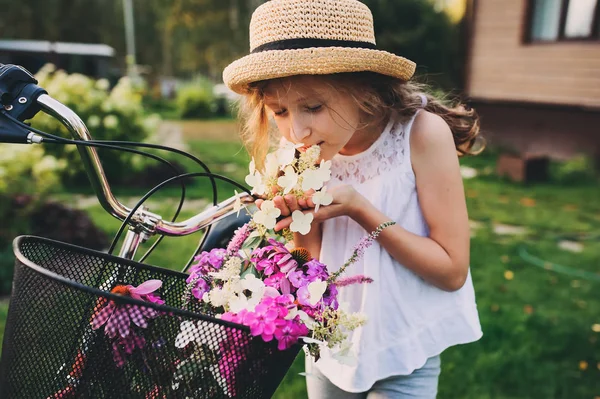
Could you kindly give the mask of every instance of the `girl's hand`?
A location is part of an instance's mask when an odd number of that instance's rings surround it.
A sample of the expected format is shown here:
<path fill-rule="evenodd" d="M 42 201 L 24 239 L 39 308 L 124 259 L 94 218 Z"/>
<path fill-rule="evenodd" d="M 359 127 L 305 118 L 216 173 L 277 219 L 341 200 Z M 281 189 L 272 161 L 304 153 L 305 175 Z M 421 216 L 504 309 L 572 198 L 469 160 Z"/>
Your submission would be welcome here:
<path fill-rule="evenodd" d="M 304 213 L 311 212 L 314 216 L 313 224 L 317 224 L 334 217 L 343 216 L 353 217 L 355 213 L 362 205 L 366 199 L 361 195 L 350 185 L 341 185 L 326 191 L 333 196 L 333 202 L 327 206 L 320 206 L 318 212 L 314 211 L 315 205 L 311 198 L 314 191 L 308 192 L 305 198 L 296 200 L 294 196 L 289 195 L 284 197 L 278 196 L 273 199 L 275 206 L 281 210 L 281 215 L 283 219 L 277 222 L 275 229 L 277 231 L 287 227 L 291 224 L 292 220 L 291 214 L 296 210 L 302 210 Z M 260 208 L 262 201 L 258 200 L 256 205 Z"/>
<path fill-rule="evenodd" d="M 293 195 L 289 194 L 284 196 L 277 196 L 272 200 L 276 208 L 280 209 L 281 213 L 281 217 L 287 217 L 291 215 L 295 210 L 307 210 L 311 208 L 314 208 L 315 204 L 309 198 L 314 194 L 314 190 L 310 190 L 306 192 L 303 198 L 298 199 Z M 265 200 L 261 199 L 257 199 L 255 203 L 258 208 L 260 209 Z"/>

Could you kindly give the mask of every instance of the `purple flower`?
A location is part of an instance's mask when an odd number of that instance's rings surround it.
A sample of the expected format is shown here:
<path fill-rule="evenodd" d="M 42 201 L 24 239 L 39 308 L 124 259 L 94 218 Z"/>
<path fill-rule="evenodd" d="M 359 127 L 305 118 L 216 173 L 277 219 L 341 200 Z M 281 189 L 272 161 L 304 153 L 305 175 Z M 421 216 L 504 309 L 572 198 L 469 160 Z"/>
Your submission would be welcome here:
<path fill-rule="evenodd" d="M 290 282 L 295 288 L 299 288 L 304 286 L 308 284 L 310 281 L 306 275 L 302 270 L 296 270 L 290 273 L 289 273 L 288 277 Z"/>
<path fill-rule="evenodd" d="M 298 303 L 304 306 L 310 307 L 309 298 L 310 300 L 310 294 L 308 289 L 308 285 L 307 285 L 300 287 L 296 293 L 296 298 L 297 296 Z"/>
<path fill-rule="evenodd" d="M 191 291 L 195 298 L 199 299 L 197 300 L 202 300 L 203 296 L 206 292 L 210 291 L 210 287 L 206 281 L 202 278 L 198 278 L 195 283 L 194 286 Z"/>
<path fill-rule="evenodd" d="M 311 260 L 304 265 L 307 269 L 306 273 L 309 278 L 309 281 L 312 282 L 317 280 L 326 281 L 329 276 L 327 272 L 326 265 L 322 263 L 315 259 Z"/>
<path fill-rule="evenodd" d="M 222 267 L 224 259 L 226 255 L 226 250 L 221 248 L 216 248 L 208 252 L 204 251 L 199 255 L 194 258 L 198 263 L 194 264 L 190 269 L 190 275 L 197 274 L 206 275 L 210 272 L 213 272 L 218 270 Z"/>
<path fill-rule="evenodd" d="M 337 310 L 339 305 L 337 298 L 338 294 L 338 292 L 337 288 L 335 284 L 329 284 L 324 294 L 323 293 L 323 297 L 322 301 L 324 306 L 329 307 L 330 307 Z"/>

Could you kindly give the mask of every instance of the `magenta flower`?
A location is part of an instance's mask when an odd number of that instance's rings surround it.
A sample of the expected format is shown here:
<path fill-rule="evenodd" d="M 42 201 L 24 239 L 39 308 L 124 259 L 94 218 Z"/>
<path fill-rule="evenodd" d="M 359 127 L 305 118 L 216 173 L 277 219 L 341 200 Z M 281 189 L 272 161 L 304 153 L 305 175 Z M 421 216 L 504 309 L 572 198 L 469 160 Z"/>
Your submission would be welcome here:
<path fill-rule="evenodd" d="M 292 320 L 287 320 L 286 323 L 275 331 L 275 336 L 278 342 L 278 350 L 284 350 L 288 349 L 294 345 L 298 340 L 300 336 L 304 336 L 308 334 L 309 330 L 304 324 L 300 324 L 296 321 Z"/>
<path fill-rule="evenodd" d="M 116 366 L 120 368 L 124 366 L 126 362 L 127 355 L 131 355 L 136 347 L 141 349 L 145 346 L 146 340 L 141 336 L 139 336 L 133 333 L 124 338 L 119 336 L 112 344 L 113 356 Z"/>
<path fill-rule="evenodd" d="M 248 312 L 244 317 L 243 324 L 250 327 L 250 331 L 253 336 L 261 335 L 264 341 L 267 342 L 271 341 L 276 328 L 276 324 L 275 322 L 279 315 L 277 309 L 271 308 L 262 303 L 257 305 L 254 312 Z"/>

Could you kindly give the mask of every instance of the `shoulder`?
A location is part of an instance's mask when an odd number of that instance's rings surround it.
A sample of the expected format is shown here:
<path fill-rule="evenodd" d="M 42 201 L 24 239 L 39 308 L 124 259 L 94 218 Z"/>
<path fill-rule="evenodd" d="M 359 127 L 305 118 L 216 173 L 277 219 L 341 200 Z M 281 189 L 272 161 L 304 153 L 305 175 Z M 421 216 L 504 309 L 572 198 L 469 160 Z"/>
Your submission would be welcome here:
<path fill-rule="evenodd" d="M 415 155 L 440 151 L 444 151 L 450 149 L 455 149 L 454 140 L 449 126 L 443 118 L 436 114 L 423 110 L 417 114 L 411 127 L 410 140 L 411 152 L 415 153 Z"/>
<path fill-rule="evenodd" d="M 452 133 L 449 126 L 442 117 L 433 113 L 425 111 L 421 111 L 416 117 L 411 128 L 410 139 L 411 163 L 415 172 L 422 170 L 429 170 L 434 167 L 438 170 L 446 168 L 447 173 L 458 167 L 458 157 Z"/>

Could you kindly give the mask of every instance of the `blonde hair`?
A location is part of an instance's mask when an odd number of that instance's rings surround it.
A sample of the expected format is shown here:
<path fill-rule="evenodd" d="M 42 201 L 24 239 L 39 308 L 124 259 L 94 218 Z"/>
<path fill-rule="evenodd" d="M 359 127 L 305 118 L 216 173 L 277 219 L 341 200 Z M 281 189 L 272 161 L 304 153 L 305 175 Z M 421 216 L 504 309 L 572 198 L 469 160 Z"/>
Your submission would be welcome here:
<path fill-rule="evenodd" d="M 395 113 L 404 121 L 410 119 L 422 106 L 422 94 L 427 97 L 427 103 L 424 109 L 442 117 L 451 129 L 459 156 L 477 154 L 484 149 L 484 141 L 480 134 L 479 116 L 475 110 L 467 107 L 458 101 L 453 103 L 433 94 L 429 86 L 412 81 L 405 81 L 372 72 L 359 72 L 324 75 L 319 75 L 332 89 L 340 91 L 354 100 L 367 121 L 367 125 L 382 125 Z M 242 138 L 250 154 L 255 158 L 257 167 L 261 168 L 265 157 L 271 145 L 271 129 L 264 99 L 266 87 L 277 79 L 253 83 L 248 88 L 247 94 L 241 99 L 239 112 L 242 123 Z"/>

